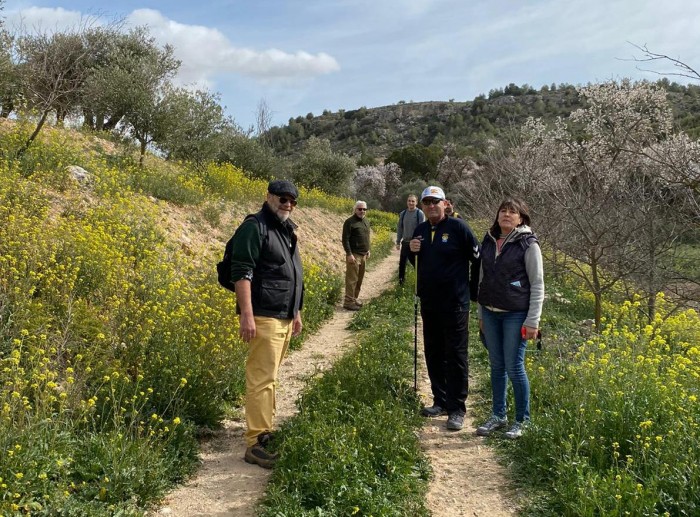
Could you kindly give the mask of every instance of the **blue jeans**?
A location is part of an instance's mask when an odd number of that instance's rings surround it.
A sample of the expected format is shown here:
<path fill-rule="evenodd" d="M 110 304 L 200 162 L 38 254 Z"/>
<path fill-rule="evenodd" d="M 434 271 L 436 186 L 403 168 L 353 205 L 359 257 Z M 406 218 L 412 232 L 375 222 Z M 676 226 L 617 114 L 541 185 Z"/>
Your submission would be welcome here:
<path fill-rule="evenodd" d="M 486 307 L 482 307 L 483 330 L 488 351 L 491 373 L 492 395 L 493 399 L 492 408 L 493 414 L 502 418 L 507 416 L 506 398 L 507 382 L 509 377 L 513 387 L 516 413 L 516 421 L 523 422 L 530 419 L 529 396 L 530 391 L 529 382 L 524 365 L 527 342 L 521 338 L 521 329 L 527 315 L 527 311 L 501 312 L 490 311 Z"/>

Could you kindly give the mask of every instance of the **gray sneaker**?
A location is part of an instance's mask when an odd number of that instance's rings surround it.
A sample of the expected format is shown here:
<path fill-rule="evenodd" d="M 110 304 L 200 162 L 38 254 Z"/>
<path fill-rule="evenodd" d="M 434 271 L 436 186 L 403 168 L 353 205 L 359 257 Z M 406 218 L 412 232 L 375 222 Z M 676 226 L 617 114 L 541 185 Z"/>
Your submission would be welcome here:
<path fill-rule="evenodd" d="M 522 436 L 523 432 L 527 425 L 527 421 L 523 422 L 518 422 L 516 421 L 509 430 L 504 433 L 504 435 L 506 438 L 514 440 L 519 438 Z"/>
<path fill-rule="evenodd" d="M 490 436 L 493 432 L 506 426 L 507 424 L 507 417 L 502 418 L 495 415 L 492 415 L 486 422 L 477 428 L 476 434 L 480 436 Z"/>
<path fill-rule="evenodd" d="M 462 429 L 463 427 L 465 415 L 459 411 L 455 411 L 448 416 L 446 427 L 449 430 L 457 431 Z"/>
<path fill-rule="evenodd" d="M 447 414 L 447 411 L 437 404 L 432 406 L 422 408 L 420 412 L 421 416 L 428 417 L 437 417 L 442 416 Z"/>

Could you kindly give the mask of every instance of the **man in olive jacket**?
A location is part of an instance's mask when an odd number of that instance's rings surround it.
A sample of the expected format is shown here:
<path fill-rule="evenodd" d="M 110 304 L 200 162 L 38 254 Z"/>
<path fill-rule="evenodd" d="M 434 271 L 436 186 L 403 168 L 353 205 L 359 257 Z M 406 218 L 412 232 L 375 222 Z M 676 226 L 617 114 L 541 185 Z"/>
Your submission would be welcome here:
<path fill-rule="evenodd" d="M 297 246 L 296 226 L 289 218 L 297 203 L 298 190 L 290 181 L 276 180 L 269 183 L 267 198 L 260 211 L 247 217 L 234 234 L 231 259 L 231 278 L 235 285 L 237 300 L 237 312 L 240 316 L 240 337 L 250 346 L 246 366 L 246 398 L 245 409 L 247 429 L 245 435 L 247 446 L 244 458 L 246 462 L 257 464 L 265 468 L 271 468 L 279 456 L 269 450 L 275 405 L 275 387 L 279 367 L 288 347 L 291 337 L 300 334 L 302 329 L 301 313 L 304 293 L 302 264 Z"/>
<path fill-rule="evenodd" d="M 346 256 L 346 267 L 344 308 L 350 310 L 359 310 L 362 304 L 358 299 L 365 271 L 366 261 L 370 255 L 370 224 L 366 218 L 367 204 L 363 201 L 356 201 L 354 208 L 354 214 L 345 221 L 343 226 L 342 241 Z"/>

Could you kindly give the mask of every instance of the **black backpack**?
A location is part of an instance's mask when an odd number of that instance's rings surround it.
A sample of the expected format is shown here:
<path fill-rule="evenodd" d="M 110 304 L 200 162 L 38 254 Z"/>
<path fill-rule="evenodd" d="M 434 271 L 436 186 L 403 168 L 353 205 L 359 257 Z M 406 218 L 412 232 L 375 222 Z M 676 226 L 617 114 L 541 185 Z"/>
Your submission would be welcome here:
<path fill-rule="evenodd" d="M 226 244 L 223 259 L 216 265 L 218 281 L 220 285 L 230 291 L 235 292 L 235 283 L 231 281 L 231 260 L 235 233 Z M 244 221 L 252 218 L 256 220 L 258 224 L 261 241 L 261 244 L 267 236 L 267 226 L 256 214 L 247 215 Z"/>

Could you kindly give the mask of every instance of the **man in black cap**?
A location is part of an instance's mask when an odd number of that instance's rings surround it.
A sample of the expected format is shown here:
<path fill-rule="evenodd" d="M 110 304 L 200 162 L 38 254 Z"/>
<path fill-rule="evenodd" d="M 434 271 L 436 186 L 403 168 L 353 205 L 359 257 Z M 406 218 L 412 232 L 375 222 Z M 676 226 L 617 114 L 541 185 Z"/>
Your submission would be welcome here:
<path fill-rule="evenodd" d="M 257 464 L 265 468 L 271 468 L 279 457 L 269 449 L 275 406 L 275 387 L 279 367 L 293 335 L 299 335 L 302 329 L 301 313 L 304 293 L 302 265 L 297 245 L 296 226 L 289 218 L 297 203 L 298 189 L 288 180 L 276 180 L 269 183 L 267 198 L 260 211 L 247 217 L 234 233 L 231 260 L 231 278 L 234 283 L 237 300 L 237 312 L 240 316 L 239 333 L 244 342 L 250 344 L 246 368 L 246 399 L 245 408 L 247 429 L 245 435 L 247 446 L 244 458 L 246 462 Z"/>

